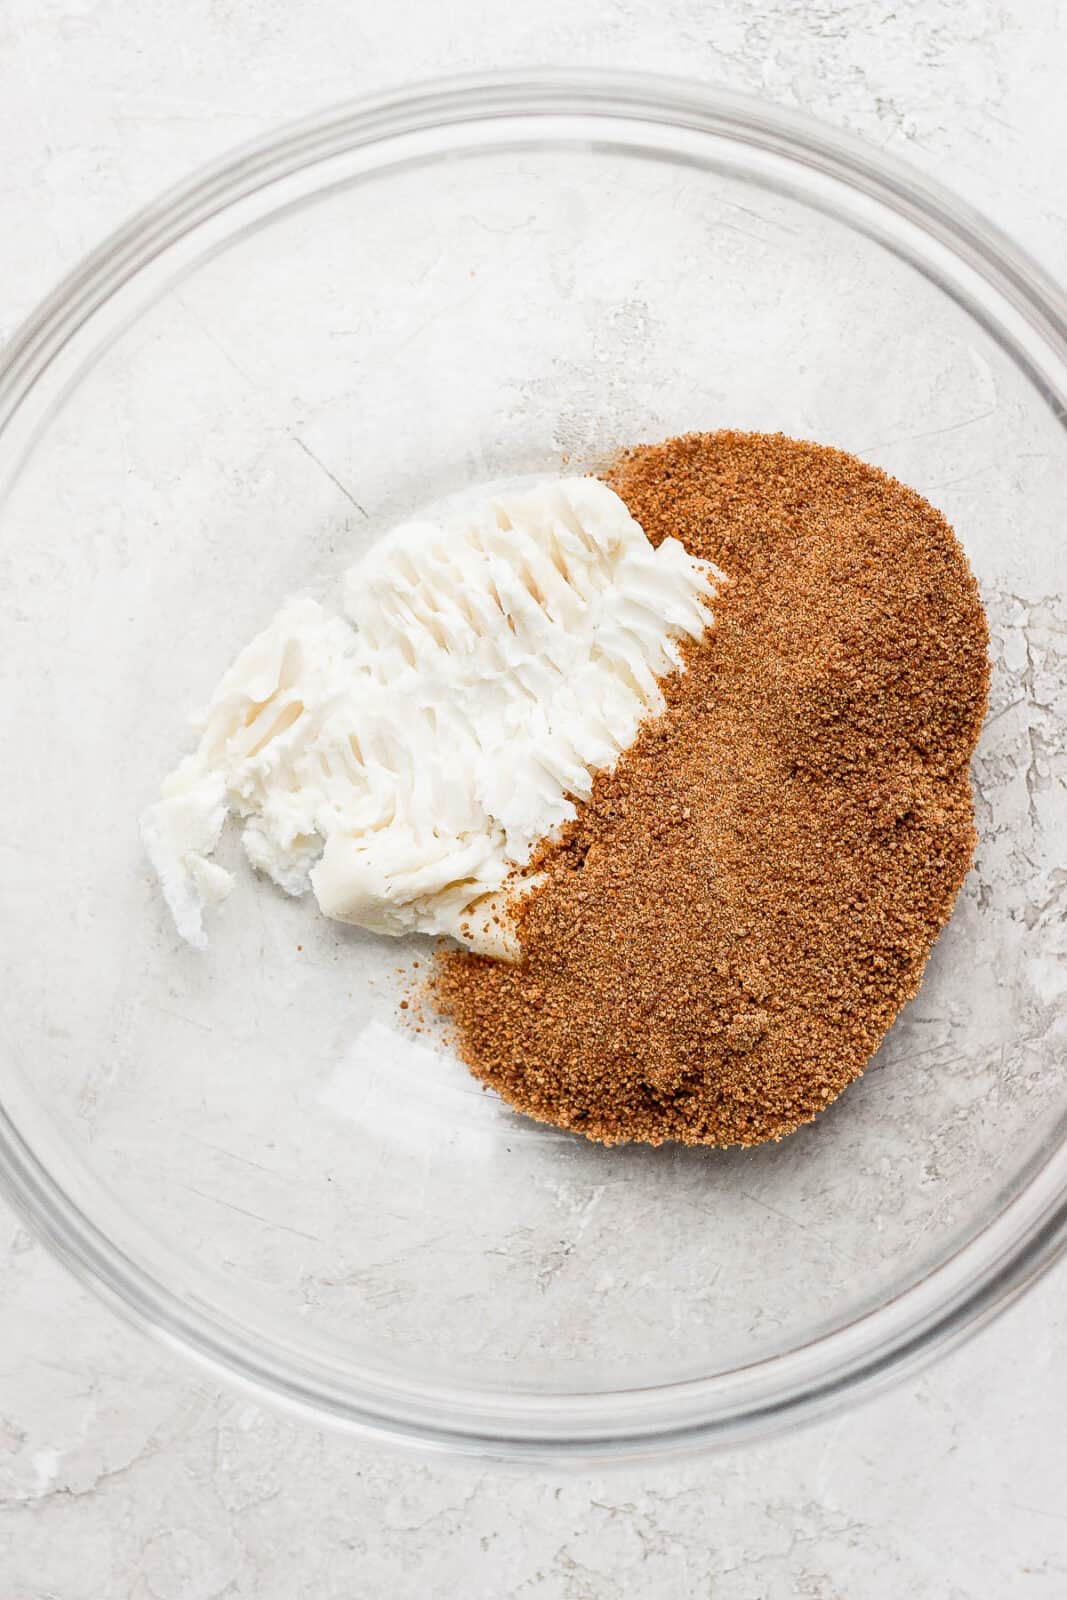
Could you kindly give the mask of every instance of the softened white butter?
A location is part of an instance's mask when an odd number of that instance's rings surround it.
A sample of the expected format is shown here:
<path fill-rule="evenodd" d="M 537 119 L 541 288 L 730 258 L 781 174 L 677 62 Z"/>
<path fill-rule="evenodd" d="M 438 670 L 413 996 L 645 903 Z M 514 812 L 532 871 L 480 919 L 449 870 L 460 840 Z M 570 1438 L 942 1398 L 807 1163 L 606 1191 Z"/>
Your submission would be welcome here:
<path fill-rule="evenodd" d="M 664 706 L 660 681 L 681 667 L 680 641 L 699 638 L 710 624 L 717 574 L 670 538 L 654 549 L 619 497 L 596 479 L 578 477 L 491 498 L 475 511 L 445 521 L 405 523 L 379 542 L 345 578 L 345 618 L 330 615 L 309 598 L 290 601 L 234 661 L 200 719 L 200 745 L 165 782 L 161 799 L 142 819 L 144 841 L 181 935 L 204 946 L 203 907 L 228 893 L 231 877 L 210 860 L 228 814 L 243 820 L 243 844 L 251 864 L 293 895 L 311 888 L 325 914 L 385 934 L 444 933 L 485 954 L 513 959 L 518 953 L 506 910 L 532 881 L 522 875 L 538 844 L 575 815 L 575 801 L 588 797 L 596 772 L 611 767 L 645 718 Z"/>

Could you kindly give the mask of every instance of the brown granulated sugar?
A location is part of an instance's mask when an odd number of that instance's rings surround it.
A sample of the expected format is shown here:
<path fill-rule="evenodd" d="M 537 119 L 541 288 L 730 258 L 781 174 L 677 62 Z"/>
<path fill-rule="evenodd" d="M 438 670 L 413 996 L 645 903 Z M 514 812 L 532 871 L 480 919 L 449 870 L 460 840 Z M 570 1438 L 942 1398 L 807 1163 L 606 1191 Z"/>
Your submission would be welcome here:
<path fill-rule="evenodd" d="M 902 1005 L 919 987 L 923 968 L 970 864 L 975 841 L 968 766 L 988 699 L 987 629 L 975 581 L 949 524 L 920 496 L 849 454 L 776 435 L 721 433 L 691 435 L 628 451 L 604 474 L 655 543 L 671 533 L 733 580 L 715 603 L 716 626 L 687 655 L 687 671 L 664 684 L 668 710 L 647 723 L 612 773 L 602 775 L 562 838 L 543 849 L 537 864 L 547 878 L 517 912 L 523 959 L 513 966 L 450 950 L 437 956 L 430 991 L 471 1071 L 520 1111 L 599 1140 L 749 1145 L 784 1136 L 815 1116 L 861 1072 Z"/>

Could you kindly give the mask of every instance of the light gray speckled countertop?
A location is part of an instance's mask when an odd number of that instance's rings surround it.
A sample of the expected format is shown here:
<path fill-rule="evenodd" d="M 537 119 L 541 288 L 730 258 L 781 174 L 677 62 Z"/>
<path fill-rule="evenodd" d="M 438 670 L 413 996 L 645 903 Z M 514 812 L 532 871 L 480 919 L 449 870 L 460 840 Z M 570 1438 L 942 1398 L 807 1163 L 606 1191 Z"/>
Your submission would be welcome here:
<path fill-rule="evenodd" d="M 981 1337 L 915 1381 L 844 1417 L 736 1454 L 586 1475 L 513 1472 L 373 1449 L 300 1425 L 217 1390 L 124 1327 L 55 1265 L 8 1211 L 0 1211 L 0 1590 L 4 1600 L 207 1600 L 328 1600 L 538 1597 L 548 1600 L 690 1595 L 716 1600 L 1013 1600 L 1067 1595 L 1067 1507 L 1062 1488 L 1067 1415 L 1065 1274 L 1062 1267 Z M 391 9 L 333 0 L 308 8 L 269 0 L 116 5 L 115 0 L 7 0 L 0 13 L 0 340 L 7 335 L 49 282 L 155 191 L 240 140 L 340 97 L 441 70 L 547 62 L 594 63 L 686 72 L 765 94 L 850 128 L 951 183 L 1062 276 L 1067 258 L 1062 156 L 1067 146 L 1067 12 L 1054 0 L 1011 7 L 986 0 L 715 0 L 547 0 L 523 9 L 476 0 L 401 0 Z"/>

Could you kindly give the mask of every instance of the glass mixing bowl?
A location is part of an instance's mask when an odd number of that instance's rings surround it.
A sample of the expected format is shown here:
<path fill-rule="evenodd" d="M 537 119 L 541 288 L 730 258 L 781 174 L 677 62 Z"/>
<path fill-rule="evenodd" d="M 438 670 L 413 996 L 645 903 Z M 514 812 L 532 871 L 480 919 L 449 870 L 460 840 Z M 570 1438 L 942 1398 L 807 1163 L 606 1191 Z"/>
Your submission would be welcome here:
<path fill-rule="evenodd" d="M 1067 1005 L 1067 541 L 1063 540 L 1067 381 L 1064 298 L 1016 248 L 949 195 L 872 151 L 797 115 L 679 81 L 556 72 L 447 83 L 345 107 L 261 142 L 162 198 L 73 273 L 6 349 L 0 374 L 0 713 L 7 780 L 0 789 L 3 1171 L 7 1192 L 56 1251 L 121 1310 L 218 1373 L 352 1428 L 500 1454 L 617 1453 L 743 1435 L 822 1409 L 945 1346 L 1004 1302 L 1058 1253 L 1067 1228 Z M 954 521 L 983 587 L 995 652 L 992 707 L 975 763 L 981 841 L 974 869 L 922 987 L 864 1077 L 812 1126 L 760 1150 L 604 1149 L 514 1116 L 448 1058 L 397 1026 L 395 971 L 419 951 L 336 925 L 243 873 L 202 955 L 179 943 L 142 855 L 136 819 L 188 738 L 184 717 L 288 592 L 334 593 L 338 575 L 395 519 L 462 486 L 507 475 L 576 471 L 615 445 L 718 426 L 784 431 L 857 451 L 928 495 Z"/>

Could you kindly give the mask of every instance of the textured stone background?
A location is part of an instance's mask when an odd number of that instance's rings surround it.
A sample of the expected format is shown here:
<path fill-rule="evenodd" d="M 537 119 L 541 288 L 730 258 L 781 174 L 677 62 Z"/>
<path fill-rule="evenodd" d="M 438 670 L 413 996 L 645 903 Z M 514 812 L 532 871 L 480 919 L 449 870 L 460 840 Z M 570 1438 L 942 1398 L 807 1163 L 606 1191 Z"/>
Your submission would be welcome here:
<path fill-rule="evenodd" d="M 1056 1272 L 991 1330 L 920 1379 L 846 1416 L 774 1443 L 704 1460 L 578 1475 L 509 1472 L 375 1450 L 289 1421 L 208 1386 L 122 1326 L 55 1266 L 8 1212 L 0 1212 L 0 1596 L 5 1600 L 220 1600 L 225 1595 L 270 1600 L 599 1599 L 663 1594 L 722 1600 L 1009 1600 L 1067 1595 L 1067 1521 L 1062 1442 L 1067 1432 L 1065 1271 Z M 1055 0 L 1011 6 L 976 0 L 553 0 L 522 8 L 495 0 L 322 1 L 306 6 L 276 0 L 0 0 L 0 340 L 54 278 L 161 186 L 244 138 L 342 96 L 440 70 L 550 62 L 617 64 L 687 72 L 803 106 L 948 180 L 1062 276 L 1067 266 L 1067 212 L 1062 169 L 1067 140 L 1067 11 Z"/>

